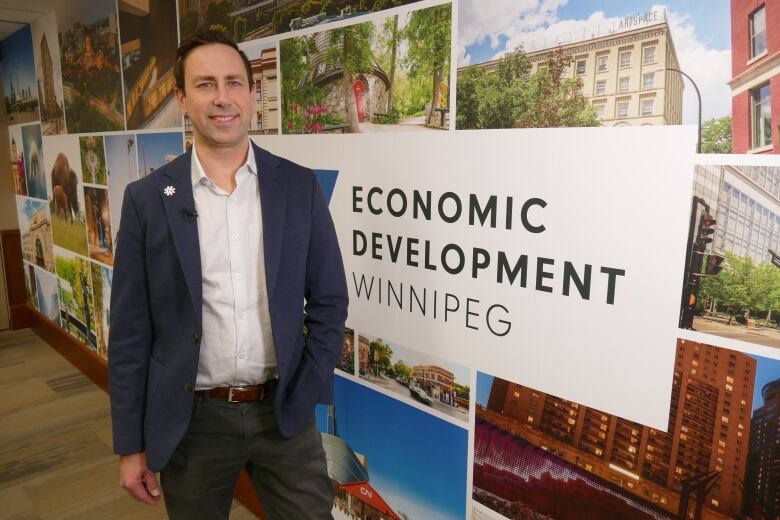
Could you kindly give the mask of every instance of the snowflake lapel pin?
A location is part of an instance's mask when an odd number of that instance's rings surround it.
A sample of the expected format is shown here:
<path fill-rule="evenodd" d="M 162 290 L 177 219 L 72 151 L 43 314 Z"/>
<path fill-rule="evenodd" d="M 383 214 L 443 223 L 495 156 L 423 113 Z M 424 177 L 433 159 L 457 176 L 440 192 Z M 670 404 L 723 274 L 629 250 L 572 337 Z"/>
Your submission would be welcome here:
<path fill-rule="evenodd" d="M 164 188 L 164 194 L 169 197 L 173 196 L 175 194 L 176 190 L 174 186 L 168 186 Z"/>

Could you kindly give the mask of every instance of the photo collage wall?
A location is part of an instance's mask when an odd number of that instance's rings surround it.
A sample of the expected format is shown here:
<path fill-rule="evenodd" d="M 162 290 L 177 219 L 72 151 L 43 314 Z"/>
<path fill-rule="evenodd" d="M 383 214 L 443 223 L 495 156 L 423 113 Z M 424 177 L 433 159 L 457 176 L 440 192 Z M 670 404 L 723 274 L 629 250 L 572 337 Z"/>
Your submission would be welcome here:
<path fill-rule="evenodd" d="M 780 466 L 780 398 L 780 111 L 775 99 L 780 95 L 780 72 L 769 78 L 763 61 L 779 54 L 780 3 L 770 0 L 748 8 L 734 0 L 697 4 L 676 0 L 660 5 L 632 0 L 607 7 L 601 2 L 495 2 L 456 0 L 78 0 L 65 3 L 0 42 L 3 87 L 9 122 L 9 145 L 29 304 L 100 356 L 107 358 L 113 261 L 125 187 L 189 150 L 195 136 L 175 102 L 174 64 L 178 42 L 202 28 L 220 29 L 237 41 L 251 61 L 256 103 L 249 134 L 258 142 L 314 134 L 340 135 L 418 132 L 420 137 L 516 128 L 623 127 L 697 125 L 701 113 L 700 153 L 692 177 L 690 219 L 678 224 L 688 235 L 679 299 L 678 333 L 666 431 L 650 427 L 602 410 L 432 354 L 428 346 L 377 335 L 370 323 L 348 321 L 336 377 L 334 405 L 316 410 L 337 498 L 333 517 L 405 520 L 675 518 L 774 520 L 780 518 Z M 595 383 L 610 377 L 607 362 L 602 373 L 581 375 Z M 636 150 L 637 160 L 663 150 Z"/>

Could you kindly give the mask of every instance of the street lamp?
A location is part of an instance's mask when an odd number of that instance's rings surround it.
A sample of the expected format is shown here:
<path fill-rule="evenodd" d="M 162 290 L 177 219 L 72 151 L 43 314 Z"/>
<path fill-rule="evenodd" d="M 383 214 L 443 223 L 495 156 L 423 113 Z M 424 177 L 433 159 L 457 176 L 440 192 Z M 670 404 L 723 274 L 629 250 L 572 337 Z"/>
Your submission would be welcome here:
<path fill-rule="evenodd" d="M 677 72 L 681 74 L 690 81 L 694 88 L 696 92 L 698 100 L 698 134 L 697 149 L 697 153 L 701 153 L 701 148 L 702 120 L 702 105 L 700 92 L 694 80 L 690 76 L 678 69 L 672 68 L 666 68 L 663 70 Z"/>

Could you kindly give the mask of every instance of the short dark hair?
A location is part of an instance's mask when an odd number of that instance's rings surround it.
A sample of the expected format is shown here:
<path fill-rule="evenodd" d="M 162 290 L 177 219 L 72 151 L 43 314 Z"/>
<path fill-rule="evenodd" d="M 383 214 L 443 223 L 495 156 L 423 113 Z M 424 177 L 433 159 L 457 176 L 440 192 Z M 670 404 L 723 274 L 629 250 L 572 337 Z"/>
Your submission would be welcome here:
<path fill-rule="evenodd" d="M 174 74 L 177 88 L 184 92 L 185 90 L 185 75 L 184 66 L 185 60 L 191 51 L 201 46 L 211 44 L 224 44 L 234 49 L 240 56 L 245 66 L 246 70 L 249 90 L 251 90 L 253 84 L 251 63 L 246 55 L 230 37 L 220 30 L 203 29 L 188 37 L 181 42 L 177 50 Z"/>

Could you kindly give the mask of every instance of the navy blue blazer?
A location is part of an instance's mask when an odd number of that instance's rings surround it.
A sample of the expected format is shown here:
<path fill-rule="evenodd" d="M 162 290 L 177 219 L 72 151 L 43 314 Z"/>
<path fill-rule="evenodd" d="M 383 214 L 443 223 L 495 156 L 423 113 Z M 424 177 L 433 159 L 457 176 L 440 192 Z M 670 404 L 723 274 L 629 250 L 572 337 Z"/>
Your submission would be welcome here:
<path fill-rule="evenodd" d="M 146 451 L 148 467 L 155 472 L 164 467 L 185 433 L 191 417 L 201 338 L 202 288 L 200 256 L 199 243 L 191 181 L 191 150 L 148 176 L 126 186 L 114 265 L 108 362 L 114 450 L 118 455 Z M 345 273 L 334 227 L 320 184 L 311 170 L 274 155 L 252 144 L 258 169 L 268 299 L 279 378 L 273 400 L 279 431 L 288 438 L 299 433 L 313 414 L 315 404 L 332 402 L 333 374 L 343 340 L 348 301 Z M 170 197 L 164 193 L 172 187 L 176 190 Z M 304 310 L 308 336 L 304 338 Z"/>

